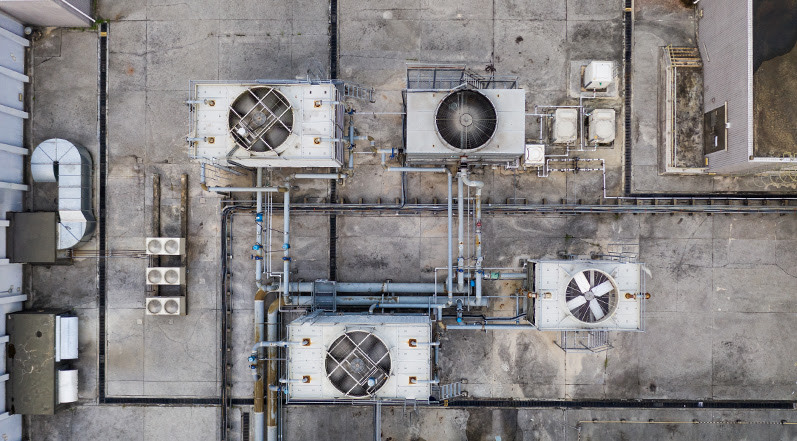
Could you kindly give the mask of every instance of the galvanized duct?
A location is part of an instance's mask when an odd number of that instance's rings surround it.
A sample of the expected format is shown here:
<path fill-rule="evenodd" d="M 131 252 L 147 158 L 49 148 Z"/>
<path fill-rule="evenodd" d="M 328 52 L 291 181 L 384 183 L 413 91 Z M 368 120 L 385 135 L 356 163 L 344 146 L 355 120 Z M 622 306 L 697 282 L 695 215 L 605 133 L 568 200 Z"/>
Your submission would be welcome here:
<path fill-rule="evenodd" d="M 96 221 L 91 208 L 91 179 L 92 163 L 90 154 L 86 149 L 63 139 L 53 138 L 40 143 L 33 152 L 31 156 L 31 171 L 34 182 L 58 182 L 58 211 L 59 215 L 58 234 L 58 250 L 70 249 L 88 241 L 96 225 Z"/>

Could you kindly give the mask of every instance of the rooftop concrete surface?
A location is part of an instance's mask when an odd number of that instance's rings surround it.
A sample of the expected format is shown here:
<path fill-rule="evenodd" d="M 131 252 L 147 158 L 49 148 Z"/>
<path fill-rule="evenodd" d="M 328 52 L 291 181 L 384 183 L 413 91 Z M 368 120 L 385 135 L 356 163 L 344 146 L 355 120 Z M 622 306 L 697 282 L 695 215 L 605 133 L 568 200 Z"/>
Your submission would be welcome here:
<path fill-rule="evenodd" d="M 794 400 L 797 352 L 782 331 L 796 326 L 792 302 L 797 225 L 793 215 L 606 215 L 572 216 L 484 216 L 485 267 L 517 267 L 522 259 L 606 251 L 611 244 L 633 244 L 649 268 L 646 333 L 613 333 L 610 351 L 597 354 L 565 354 L 556 344 L 558 333 L 441 331 L 439 374 L 444 382 L 466 379 L 470 397 L 520 399 L 585 399 Z M 144 315 L 144 259 L 108 258 L 105 388 L 108 397 L 211 398 L 220 396 L 221 250 L 221 197 L 199 189 L 199 166 L 186 156 L 189 80 L 290 79 L 329 69 L 329 3 L 321 1 L 231 0 L 99 0 L 98 15 L 109 20 L 108 189 L 107 249 L 142 250 L 151 227 L 153 174 L 161 175 L 163 232 L 176 235 L 181 173 L 189 174 L 188 249 L 188 316 L 156 317 Z M 596 57 L 621 62 L 623 37 L 621 0 L 369 1 L 339 0 L 339 77 L 376 88 L 377 103 L 353 102 L 359 134 L 373 135 L 379 148 L 401 147 L 401 117 L 367 112 L 400 112 L 407 62 L 462 62 L 480 72 L 492 63 L 499 74 L 516 75 L 527 94 L 527 106 L 574 103 L 568 92 L 571 62 Z M 537 439 L 560 440 L 579 439 L 794 439 L 789 411 L 446 409 L 384 407 L 383 440 Z M 221 419 L 219 407 L 113 405 L 99 404 L 97 361 L 99 338 L 96 259 L 80 259 L 70 266 L 30 266 L 31 306 L 75 309 L 80 318 L 80 403 L 53 417 L 29 417 L 31 439 L 63 440 L 116 439 L 215 439 Z M 694 43 L 694 18 L 675 1 L 637 0 L 634 38 L 633 189 L 640 192 L 700 192 L 729 189 L 764 190 L 742 178 L 658 176 L 656 98 L 659 45 Z M 32 43 L 32 145 L 55 135 L 86 146 L 97 162 L 97 32 L 55 28 Z M 342 215 L 337 218 L 337 272 L 339 281 L 432 281 L 446 262 L 446 215 L 386 215 Z M 253 319 L 255 223 L 252 214 L 235 214 L 232 221 L 232 306 L 231 393 L 234 398 L 251 398 L 252 379 L 246 358 L 254 341 Z M 485 181 L 484 203 L 512 200 L 599 203 L 603 194 L 601 173 L 554 173 L 543 179 L 533 172 L 486 167 L 472 171 L 473 178 Z M 287 406 L 285 440 L 372 439 L 372 407 Z M 329 277 L 329 218 L 321 214 L 291 213 L 291 279 L 309 281 Z M 345 201 L 391 202 L 400 197 L 401 174 L 386 171 L 374 155 L 357 154 L 354 175 L 336 189 Z M 407 174 L 407 201 L 446 201 L 445 174 Z M 606 159 L 608 195 L 621 195 L 623 184 L 622 124 L 619 120 L 617 145 L 578 156 Z M 329 200 L 329 182 L 296 181 L 292 202 Z M 55 208 L 55 188 L 35 184 L 30 207 L 48 211 Z M 486 295 L 508 295 L 520 287 L 519 281 L 485 282 Z M 281 195 L 275 195 L 273 223 L 276 247 L 281 246 Z M 231 413 L 232 439 L 240 436 L 242 412 L 251 412 L 251 406 L 236 406 Z M 594 420 L 672 421 L 663 425 L 577 424 Z M 208 177 L 216 180 L 251 186 L 253 175 Z M 495 302 L 484 313 L 508 315 L 515 305 Z M 687 424 L 692 421 L 765 421 L 779 424 Z M 621 97 L 602 100 L 602 105 L 623 110 Z M 266 172 L 267 181 L 280 184 L 285 172 Z M 527 132 L 536 134 L 535 120 L 528 118 Z M 98 249 L 96 236 L 85 249 Z"/>
<path fill-rule="evenodd" d="M 789 440 L 797 436 L 797 426 L 780 423 L 789 420 L 794 411 L 678 409 L 651 410 L 503 409 L 477 408 L 421 408 L 416 412 L 399 408 L 383 408 L 381 414 L 381 438 L 386 441 L 412 440 L 417 441 L 443 440 L 448 441 L 499 440 L 522 441 L 632 440 L 645 439 L 702 440 Z M 329 433 L 346 432 L 353 439 L 372 439 L 374 407 L 313 407 L 292 406 L 287 410 L 286 421 L 296 430 L 286 434 L 285 439 L 291 441 L 324 441 Z"/>

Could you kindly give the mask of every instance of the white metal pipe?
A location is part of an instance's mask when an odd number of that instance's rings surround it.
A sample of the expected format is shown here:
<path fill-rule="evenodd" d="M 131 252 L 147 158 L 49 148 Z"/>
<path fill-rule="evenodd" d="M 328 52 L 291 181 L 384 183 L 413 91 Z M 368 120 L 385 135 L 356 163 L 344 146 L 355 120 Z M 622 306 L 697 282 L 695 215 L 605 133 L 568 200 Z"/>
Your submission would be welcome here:
<path fill-rule="evenodd" d="M 325 179 L 330 180 L 341 179 L 345 179 L 349 176 L 344 173 L 297 173 L 292 176 L 296 179 Z"/>
<path fill-rule="evenodd" d="M 453 230 L 453 211 L 452 206 L 453 204 L 452 175 L 451 171 L 447 171 L 447 264 L 448 270 L 446 284 L 446 288 L 448 293 L 449 301 L 453 301 Z"/>
<path fill-rule="evenodd" d="M 268 354 L 266 383 L 268 388 L 266 403 L 267 405 L 265 410 L 268 414 L 266 432 L 266 437 L 267 441 L 278 441 L 277 432 L 278 428 L 277 419 L 277 394 L 271 388 L 277 376 L 277 349 L 273 347 L 268 349 Z M 278 319 L 280 300 L 278 296 L 269 306 L 266 317 L 266 339 L 269 341 L 274 341 L 278 339 Z"/>
<path fill-rule="evenodd" d="M 254 355 L 261 348 L 283 347 L 296 346 L 302 346 L 306 344 L 303 342 L 279 341 L 261 341 L 254 344 L 251 351 Z"/>
<path fill-rule="evenodd" d="M 458 216 L 458 239 L 457 280 L 457 291 L 461 293 L 465 291 L 464 280 L 464 187 L 462 177 L 461 179 L 462 173 L 458 174 L 458 200 L 457 204 Z"/>
<path fill-rule="evenodd" d="M 290 225 L 290 187 L 286 184 L 286 190 L 284 194 L 283 221 L 284 221 L 283 230 L 284 234 L 283 253 L 283 296 L 287 302 L 289 295 L 290 263 L 290 231 L 289 233 Z"/>
<path fill-rule="evenodd" d="M 482 279 L 490 280 L 488 279 L 511 280 L 524 280 L 528 278 L 528 274 L 521 272 L 516 273 L 514 272 L 494 272 L 485 272 Z"/>
<path fill-rule="evenodd" d="M 264 428 L 265 424 L 265 416 L 264 412 L 254 412 L 254 428 L 253 428 L 255 435 L 255 441 L 263 441 Z M 268 440 L 272 440 L 269 437 Z M 276 437 L 274 440 L 276 441 Z"/>
<path fill-rule="evenodd" d="M 385 282 L 381 283 L 336 283 L 335 288 L 338 293 L 430 293 L 441 292 L 445 289 L 445 284 L 429 283 L 404 283 Z"/>
<path fill-rule="evenodd" d="M 339 306 L 370 306 L 374 309 L 381 308 L 433 308 L 438 309 L 448 307 L 448 299 L 444 297 L 434 300 L 430 297 L 420 296 L 397 296 L 393 297 L 371 296 L 338 296 L 335 303 Z M 310 294 L 309 295 L 294 296 L 294 305 L 304 306 L 313 304 L 313 298 Z M 466 302 L 468 298 L 461 296 L 454 296 L 454 302 L 459 301 Z"/>
<path fill-rule="evenodd" d="M 381 441 L 382 438 L 381 433 L 382 432 L 381 425 L 381 401 L 377 400 L 375 404 L 374 421 L 374 441 Z"/>
<path fill-rule="evenodd" d="M 412 379 L 411 377 L 410 382 L 412 384 L 439 384 L 439 378 L 424 380 Z"/>
<path fill-rule="evenodd" d="M 257 368 L 253 371 L 255 383 L 254 398 L 255 396 L 254 411 L 254 425 L 255 439 L 262 441 L 264 432 L 265 422 L 265 414 L 263 411 L 263 389 L 262 364 L 259 360 L 261 354 L 257 354 L 256 358 Z M 264 291 L 260 290 L 255 294 L 254 307 L 255 335 L 255 343 L 264 340 L 265 334 L 265 307 L 264 303 L 266 295 Z"/>
<path fill-rule="evenodd" d="M 482 278 L 481 271 L 483 258 L 482 253 L 482 238 L 481 207 L 481 187 L 477 187 L 475 199 L 475 230 L 476 252 L 476 264 L 475 285 L 476 299 L 475 301 L 477 306 L 482 306 Z"/>
<path fill-rule="evenodd" d="M 415 342 L 410 344 L 411 347 L 422 346 L 440 346 L 440 342 L 438 341 L 434 342 Z"/>
<path fill-rule="evenodd" d="M 536 327 L 530 324 L 457 324 L 445 325 L 445 329 L 450 330 L 513 330 L 536 329 Z"/>
<path fill-rule="evenodd" d="M 400 309 L 404 308 L 409 309 L 428 309 L 435 308 L 440 309 L 446 306 L 445 304 L 423 303 L 373 303 L 369 308 L 369 314 L 373 314 L 374 311 L 379 308 L 391 308 Z"/>
<path fill-rule="evenodd" d="M 256 244 L 261 248 L 255 251 L 256 256 L 261 257 L 263 256 L 262 243 L 262 232 L 263 230 L 261 221 L 256 221 L 257 230 L 256 231 Z M 261 289 L 262 269 L 262 259 L 255 259 L 256 273 L 255 278 L 257 287 Z M 263 205 L 263 192 L 256 192 L 256 216 L 261 216 Z M 256 170 L 256 187 L 262 187 L 263 169 L 259 166 Z"/>
<path fill-rule="evenodd" d="M 475 201 L 475 241 L 476 261 L 475 265 L 476 269 L 475 282 L 475 291 L 476 295 L 475 306 L 482 306 L 482 282 L 481 270 L 483 257 L 482 256 L 482 245 L 481 202 L 481 191 L 484 185 L 484 182 L 469 179 L 467 175 L 467 169 L 464 169 L 461 173 L 462 180 L 465 185 L 476 188 Z"/>
<path fill-rule="evenodd" d="M 291 379 L 282 378 L 278 381 L 283 384 L 298 383 L 307 383 L 310 381 L 305 377 L 298 379 Z"/>
<path fill-rule="evenodd" d="M 393 172 L 423 172 L 440 173 L 444 173 L 449 171 L 445 168 L 439 168 L 417 167 L 388 167 L 387 170 Z"/>
<path fill-rule="evenodd" d="M 232 192 L 283 192 L 287 190 L 282 187 L 209 187 L 208 189 L 209 191 L 225 193 Z"/>

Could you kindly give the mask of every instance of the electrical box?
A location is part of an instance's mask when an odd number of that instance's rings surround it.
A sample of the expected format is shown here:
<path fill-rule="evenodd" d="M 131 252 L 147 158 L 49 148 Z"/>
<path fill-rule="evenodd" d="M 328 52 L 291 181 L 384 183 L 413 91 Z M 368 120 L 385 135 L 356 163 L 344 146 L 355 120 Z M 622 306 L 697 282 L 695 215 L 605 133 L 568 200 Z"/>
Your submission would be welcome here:
<path fill-rule="evenodd" d="M 570 108 L 555 109 L 553 125 L 553 143 L 558 144 L 567 144 L 575 142 L 578 138 L 578 125 L 579 113 L 578 109 Z"/>
<path fill-rule="evenodd" d="M 616 130 L 615 117 L 615 110 L 611 109 L 594 109 L 589 116 L 589 144 L 607 144 L 612 143 L 615 139 Z"/>
<path fill-rule="evenodd" d="M 6 315 L 6 327 L 9 337 L 6 354 L 7 369 L 9 378 L 6 384 L 6 391 L 8 406 L 11 413 L 27 415 L 46 415 L 55 413 L 62 404 L 78 401 L 78 379 L 77 370 L 71 368 L 66 360 L 78 358 L 77 317 L 67 316 L 65 312 L 33 311 L 22 311 Z"/>
<path fill-rule="evenodd" d="M 527 144 L 525 147 L 524 161 L 523 165 L 526 167 L 539 167 L 544 166 L 545 162 L 545 146 L 541 144 Z"/>
<path fill-rule="evenodd" d="M 614 66 L 612 61 L 591 61 L 586 67 L 584 71 L 583 84 L 584 89 L 591 90 L 599 90 L 608 88 L 614 79 Z"/>

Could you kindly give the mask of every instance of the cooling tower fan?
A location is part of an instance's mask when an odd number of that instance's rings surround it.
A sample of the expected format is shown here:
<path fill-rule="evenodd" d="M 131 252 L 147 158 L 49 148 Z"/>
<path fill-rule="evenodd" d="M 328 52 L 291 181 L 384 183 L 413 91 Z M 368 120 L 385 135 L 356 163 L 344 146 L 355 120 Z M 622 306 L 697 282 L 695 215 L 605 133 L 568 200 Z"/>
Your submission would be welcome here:
<path fill-rule="evenodd" d="M 575 318 L 584 323 L 598 323 L 611 315 L 617 304 L 617 288 L 611 277 L 603 271 L 595 269 L 581 270 L 573 276 L 566 288 L 566 307 Z"/>

